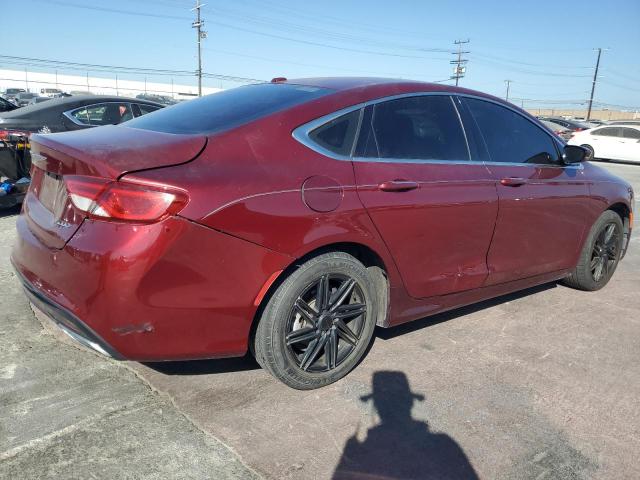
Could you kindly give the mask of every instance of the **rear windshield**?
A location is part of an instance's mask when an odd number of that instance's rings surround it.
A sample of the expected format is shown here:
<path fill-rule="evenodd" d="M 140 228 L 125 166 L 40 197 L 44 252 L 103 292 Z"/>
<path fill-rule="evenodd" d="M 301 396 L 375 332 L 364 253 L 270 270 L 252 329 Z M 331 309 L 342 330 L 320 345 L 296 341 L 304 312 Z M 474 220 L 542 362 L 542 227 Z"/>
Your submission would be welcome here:
<path fill-rule="evenodd" d="M 178 104 L 128 121 L 125 127 L 130 127 L 177 134 L 209 134 L 233 128 L 284 109 L 313 100 L 329 93 L 331 90 L 314 87 L 298 85 L 265 83 L 234 88 Z"/>

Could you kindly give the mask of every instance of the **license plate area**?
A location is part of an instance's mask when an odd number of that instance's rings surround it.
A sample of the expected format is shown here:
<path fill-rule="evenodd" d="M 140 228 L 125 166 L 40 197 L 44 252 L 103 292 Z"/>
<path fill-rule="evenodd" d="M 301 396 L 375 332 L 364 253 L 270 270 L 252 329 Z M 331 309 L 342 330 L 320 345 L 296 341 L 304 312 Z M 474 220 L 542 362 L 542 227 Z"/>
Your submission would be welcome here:
<path fill-rule="evenodd" d="M 41 204 L 57 218 L 59 218 L 65 205 L 66 197 L 66 190 L 61 176 L 48 172 L 43 172 L 38 197 Z"/>

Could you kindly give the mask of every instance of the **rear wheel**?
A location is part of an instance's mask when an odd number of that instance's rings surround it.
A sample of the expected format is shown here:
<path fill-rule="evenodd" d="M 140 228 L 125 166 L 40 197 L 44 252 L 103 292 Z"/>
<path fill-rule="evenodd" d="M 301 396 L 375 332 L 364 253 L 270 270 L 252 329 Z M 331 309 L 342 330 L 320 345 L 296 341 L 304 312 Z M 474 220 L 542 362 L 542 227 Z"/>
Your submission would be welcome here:
<path fill-rule="evenodd" d="M 587 158 L 588 156 L 587 160 L 594 160 L 595 158 L 595 152 L 592 146 L 587 144 L 584 144 L 580 146 L 585 149 L 588 153 Z"/>
<path fill-rule="evenodd" d="M 254 345 L 256 359 L 267 371 L 286 384 L 297 389 L 314 389 L 330 384 L 345 376 L 364 356 L 374 331 L 377 305 L 374 286 L 364 265 L 350 255 L 340 252 L 333 252 L 318 256 L 304 263 L 281 284 L 270 299 L 259 321 L 255 336 Z"/>
<path fill-rule="evenodd" d="M 593 291 L 598 290 L 606 285 L 614 273 L 618 263 L 622 249 L 623 235 L 623 224 L 619 215 L 609 210 L 603 213 L 594 224 L 585 243 L 576 269 L 564 281 L 565 285 L 582 290 Z"/>

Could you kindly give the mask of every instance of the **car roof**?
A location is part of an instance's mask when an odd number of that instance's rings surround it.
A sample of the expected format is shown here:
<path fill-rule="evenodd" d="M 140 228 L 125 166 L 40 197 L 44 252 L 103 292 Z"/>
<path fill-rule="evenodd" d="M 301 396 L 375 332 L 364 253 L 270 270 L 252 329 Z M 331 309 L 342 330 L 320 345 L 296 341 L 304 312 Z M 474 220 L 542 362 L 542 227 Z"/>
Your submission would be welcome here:
<path fill-rule="evenodd" d="M 72 108 L 79 108 L 85 105 L 90 105 L 95 103 L 110 102 L 129 102 L 150 105 L 160 107 L 164 106 L 158 103 L 145 100 L 125 97 L 98 95 L 77 95 L 60 98 L 55 98 L 48 101 L 30 105 L 8 112 L 2 114 L 2 118 L 18 118 L 49 109 L 60 109 L 64 111 L 65 107 Z"/>
<path fill-rule="evenodd" d="M 597 128 L 618 128 L 622 127 L 636 129 L 640 129 L 640 124 L 636 124 L 630 123 L 631 124 L 620 123 L 616 123 L 614 124 L 607 124 L 598 126 Z"/>
<path fill-rule="evenodd" d="M 425 92 L 440 92 L 466 94 L 487 98 L 502 104 L 508 105 L 512 108 L 518 108 L 500 98 L 478 91 L 442 83 L 434 83 L 402 79 L 397 79 L 377 77 L 312 77 L 280 80 L 279 78 L 276 83 L 283 83 L 329 89 L 338 92 L 357 92 L 365 97 L 370 94 L 371 98 L 380 98 L 397 94 Z"/>

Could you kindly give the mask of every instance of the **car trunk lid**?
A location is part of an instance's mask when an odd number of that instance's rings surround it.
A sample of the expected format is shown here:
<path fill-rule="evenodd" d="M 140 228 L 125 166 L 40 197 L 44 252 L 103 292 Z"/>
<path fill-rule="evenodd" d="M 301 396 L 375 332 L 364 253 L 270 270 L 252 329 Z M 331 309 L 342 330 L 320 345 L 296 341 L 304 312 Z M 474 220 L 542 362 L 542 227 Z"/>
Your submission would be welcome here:
<path fill-rule="evenodd" d="M 62 248 L 78 229 L 87 214 L 73 207 L 63 178 L 68 175 L 83 175 L 116 181 L 126 173 L 154 168 L 172 166 L 190 161 L 198 156 L 206 144 L 206 137 L 199 135 L 177 135 L 117 126 L 65 133 L 46 135 L 34 135 L 31 142 L 32 168 L 32 179 L 30 188 L 24 200 L 24 213 L 31 231 L 49 248 Z"/>

